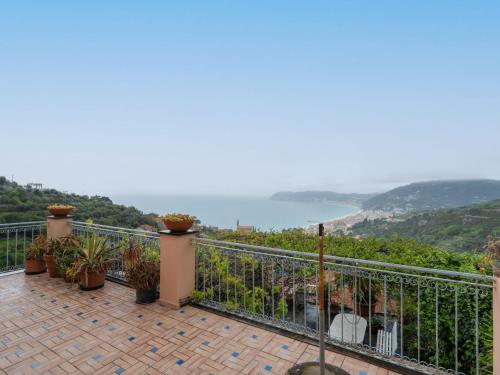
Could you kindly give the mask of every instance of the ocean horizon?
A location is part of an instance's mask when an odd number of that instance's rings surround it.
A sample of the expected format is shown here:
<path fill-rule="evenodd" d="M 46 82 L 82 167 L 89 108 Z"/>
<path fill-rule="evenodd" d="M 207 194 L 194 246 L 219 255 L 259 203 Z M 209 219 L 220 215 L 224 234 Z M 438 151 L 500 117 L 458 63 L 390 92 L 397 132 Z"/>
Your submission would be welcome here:
<path fill-rule="evenodd" d="M 145 213 L 153 212 L 161 215 L 173 212 L 187 213 L 197 217 L 203 225 L 212 226 L 227 229 L 235 229 L 238 221 L 242 225 L 250 225 L 262 230 L 280 230 L 290 228 L 298 228 L 322 222 L 336 219 L 359 212 L 359 207 L 328 202 L 300 202 L 272 200 L 268 197 L 258 196 L 224 196 L 202 195 L 116 195 L 111 197 L 115 203 L 136 207 Z"/>

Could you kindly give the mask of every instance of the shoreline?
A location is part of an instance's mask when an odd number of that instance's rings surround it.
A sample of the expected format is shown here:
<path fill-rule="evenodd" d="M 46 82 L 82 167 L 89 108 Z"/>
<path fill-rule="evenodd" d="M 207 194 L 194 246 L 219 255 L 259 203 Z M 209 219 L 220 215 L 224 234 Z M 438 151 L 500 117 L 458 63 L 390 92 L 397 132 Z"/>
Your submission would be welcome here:
<path fill-rule="evenodd" d="M 376 211 L 370 210 L 360 210 L 353 214 L 343 216 L 343 217 L 323 222 L 326 232 L 335 232 L 340 231 L 346 234 L 350 229 L 354 225 L 367 219 L 372 220 L 381 218 L 385 218 L 393 215 L 392 212 L 377 210 Z M 317 227 L 314 225 L 310 225 L 305 229 L 308 231 L 314 231 Z"/>

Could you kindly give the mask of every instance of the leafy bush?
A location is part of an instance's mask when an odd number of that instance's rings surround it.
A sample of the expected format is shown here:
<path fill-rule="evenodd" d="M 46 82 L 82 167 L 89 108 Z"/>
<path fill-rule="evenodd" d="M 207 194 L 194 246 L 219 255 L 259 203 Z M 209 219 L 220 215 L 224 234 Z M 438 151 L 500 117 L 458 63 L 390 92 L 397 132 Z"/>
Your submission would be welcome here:
<path fill-rule="evenodd" d="M 54 254 L 56 264 L 59 274 L 64 276 L 68 280 L 74 279 L 73 275 L 68 273 L 68 271 L 79 258 L 80 256 L 80 250 L 81 242 L 79 237 L 73 236 L 69 236 L 55 241 L 56 243 L 54 246 L 53 254 Z"/>

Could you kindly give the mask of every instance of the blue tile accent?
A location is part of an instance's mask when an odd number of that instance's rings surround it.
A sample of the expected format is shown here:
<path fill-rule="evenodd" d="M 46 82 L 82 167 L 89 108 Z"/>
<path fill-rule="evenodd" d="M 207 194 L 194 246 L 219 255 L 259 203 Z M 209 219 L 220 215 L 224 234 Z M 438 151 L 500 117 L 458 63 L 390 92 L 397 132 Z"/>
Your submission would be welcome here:
<path fill-rule="evenodd" d="M 15 353 L 15 354 L 17 357 L 21 357 L 23 353 L 23 351 L 21 350 L 17 350 Z"/>
<path fill-rule="evenodd" d="M 239 354 L 238 352 L 232 352 L 231 355 L 232 357 L 237 358 Z"/>
<path fill-rule="evenodd" d="M 186 362 L 184 360 L 180 359 L 179 358 L 176 362 L 177 365 L 182 365 Z"/>
<path fill-rule="evenodd" d="M 12 341 L 8 338 L 5 338 L 0 341 L 2 344 L 7 344 L 11 342 Z"/>
<path fill-rule="evenodd" d="M 284 344 L 286 345 L 282 345 L 282 349 L 287 350 L 289 349 L 288 345 Z"/>
<path fill-rule="evenodd" d="M 229 330 L 230 328 L 229 324 L 228 326 L 227 324 L 224 328 L 225 330 Z"/>
<path fill-rule="evenodd" d="M 272 369 L 272 365 L 266 365 L 264 368 L 264 370 L 269 371 L 273 370 Z"/>
<path fill-rule="evenodd" d="M 58 333 L 58 337 L 61 338 L 65 336 L 65 333 L 61 331 L 61 332 Z"/>
<path fill-rule="evenodd" d="M 134 336 L 129 336 L 128 340 L 131 341 L 133 341 L 137 338 Z"/>
<path fill-rule="evenodd" d="M 77 349 L 78 349 L 82 346 L 81 345 L 79 342 L 75 342 L 77 343 L 73 344 L 73 347 Z"/>
<path fill-rule="evenodd" d="M 91 321 L 93 322 L 91 323 L 95 324 L 99 321 L 96 319 L 95 319 Z"/>
<path fill-rule="evenodd" d="M 208 346 L 209 345 L 209 341 L 205 341 L 202 343 L 204 346 Z"/>
<path fill-rule="evenodd" d="M 255 340 L 255 338 L 256 340 L 258 336 L 254 334 L 250 337 Z"/>
<path fill-rule="evenodd" d="M 358 375 L 367 375 L 367 372 L 365 371 L 359 371 Z"/>
<path fill-rule="evenodd" d="M 119 375 L 123 373 L 125 370 L 126 369 L 124 369 L 120 367 L 115 370 L 115 374 Z"/>
<path fill-rule="evenodd" d="M 97 361 L 100 361 L 98 360 L 102 359 L 102 355 L 98 354 L 94 356 L 93 359 Z"/>
<path fill-rule="evenodd" d="M 34 361 L 33 363 L 32 361 L 31 368 L 35 369 L 39 367 L 40 367 L 40 363 L 36 361 Z"/>
<path fill-rule="evenodd" d="M 152 347 L 150 350 L 150 352 L 155 353 L 159 350 L 158 349 L 157 347 Z"/>
<path fill-rule="evenodd" d="M 115 330 L 115 327 L 111 326 L 107 329 L 112 332 L 113 331 Z"/>
<path fill-rule="evenodd" d="M 156 326 L 158 326 L 158 327 L 162 325 L 162 322 L 158 322 L 157 321 Z"/>
<path fill-rule="evenodd" d="M 185 332 L 184 331 L 180 331 L 177 333 L 181 336 L 184 336 Z"/>

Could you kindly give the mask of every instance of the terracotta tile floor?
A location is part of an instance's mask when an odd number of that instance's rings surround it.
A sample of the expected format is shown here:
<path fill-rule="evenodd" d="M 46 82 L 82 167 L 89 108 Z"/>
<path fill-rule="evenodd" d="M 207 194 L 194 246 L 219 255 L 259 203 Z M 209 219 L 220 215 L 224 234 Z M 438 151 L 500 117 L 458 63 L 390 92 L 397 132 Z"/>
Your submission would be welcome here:
<path fill-rule="evenodd" d="M 135 290 L 108 281 L 102 290 L 82 292 L 58 279 L 49 279 L 47 275 L 26 276 L 21 273 L 0 277 L 0 374 L 200 374 L 282 374 L 296 362 L 315 360 L 318 356 L 317 347 L 280 335 L 189 306 L 179 310 L 172 310 L 155 304 L 143 306 L 134 303 Z M 327 362 L 342 367 L 353 375 L 390 375 L 390 371 L 332 352 L 327 352 Z"/>

